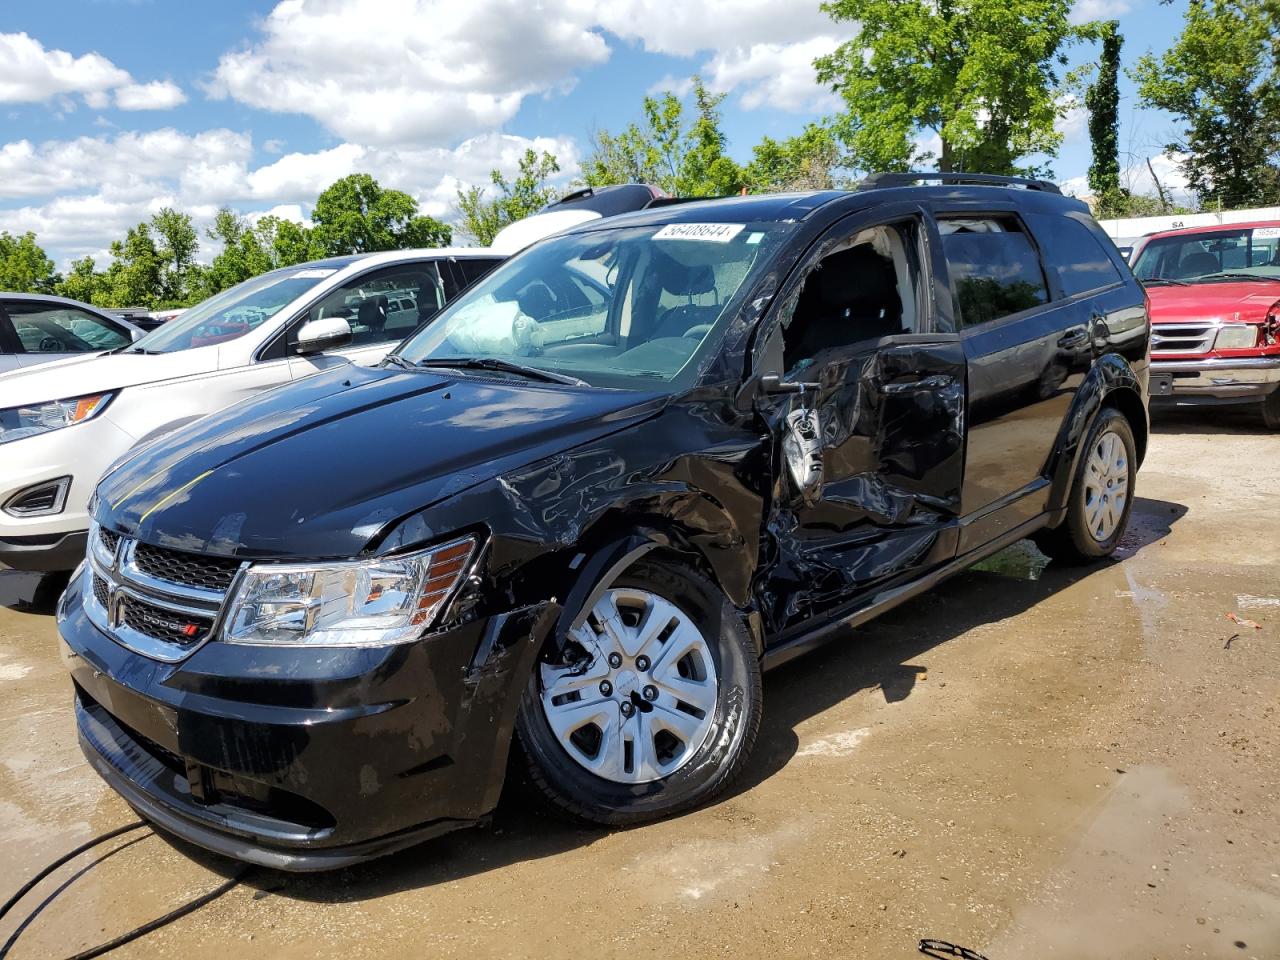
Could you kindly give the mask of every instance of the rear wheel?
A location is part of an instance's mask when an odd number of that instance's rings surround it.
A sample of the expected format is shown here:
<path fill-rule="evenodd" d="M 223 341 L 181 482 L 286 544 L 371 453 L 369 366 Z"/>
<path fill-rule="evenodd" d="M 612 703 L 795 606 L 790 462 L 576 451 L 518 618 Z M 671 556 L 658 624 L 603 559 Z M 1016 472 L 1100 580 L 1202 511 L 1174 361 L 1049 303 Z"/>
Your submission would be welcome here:
<path fill-rule="evenodd" d="M 761 713 L 760 670 L 753 643 L 739 615 L 710 580 L 681 565 L 643 560 L 609 586 L 572 637 L 565 652 L 539 662 L 522 699 L 516 727 L 533 785 L 554 808 L 577 819 L 612 825 L 632 824 L 665 817 L 708 800 L 729 785 L 744 766 L 755 740 Z"/>
<path fill-rule="evenodd" d="M 1267 428 L 1273 430 L 1280 430 L 1280 388 L 1267 396 L 1262 405 L 1261 411 L 1264 423 Z"/>
<path fill-rule="evenodd" d="M 1086 563 L 1108 556 L 1114 552 L 1126 528 L 1132 506 L 1132 493 L 1136 476 L 1135 442 L 1129 422 L 1119 411 L 1108 407 L 1101 411 L 1091 428 L 1084 445 L 1069 494 L 1067 516 L 1059 527 L 1041 532 L 1035 539 L 1038 546 L 1051 557 L 1067 562 Z"/>

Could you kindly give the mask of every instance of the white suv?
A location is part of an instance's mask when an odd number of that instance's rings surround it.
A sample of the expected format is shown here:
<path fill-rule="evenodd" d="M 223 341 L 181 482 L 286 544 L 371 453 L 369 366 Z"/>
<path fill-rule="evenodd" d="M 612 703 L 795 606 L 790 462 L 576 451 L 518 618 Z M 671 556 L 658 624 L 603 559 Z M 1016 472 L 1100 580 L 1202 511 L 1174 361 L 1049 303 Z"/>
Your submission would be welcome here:
<path fill-rule="evenodd" d="M 214 296 L 130 345 L 107 354 L 54 362 L 35 369 L 0 375 L 0 567 L 41 571 L 71 570 L 84 557 L 88 501 L 98 479 L 112 463 L 138 445 L 269 388 L 317 373 L 338 363 L 375 363 L 467 286 L 502 261 L 502 255 L 480 248 L 399 251 L 333 258 L 265 273 Z"/>

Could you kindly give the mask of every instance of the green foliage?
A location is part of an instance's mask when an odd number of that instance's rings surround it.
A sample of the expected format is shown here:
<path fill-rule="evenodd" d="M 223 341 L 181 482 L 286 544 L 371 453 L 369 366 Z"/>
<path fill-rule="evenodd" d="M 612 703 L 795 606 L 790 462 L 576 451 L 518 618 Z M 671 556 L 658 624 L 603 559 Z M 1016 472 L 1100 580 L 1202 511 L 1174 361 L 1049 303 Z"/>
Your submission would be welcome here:
<path fill-rule="evenodd" d="M 591 153 L 583 167 L 585 183 L 595 186 L 623 183 L 644 183 L 654 185 L 674 196 L 719 196 L 738 192 L 749 183 L 747 171 L 730 158 L 726 152 L 727 139 L 721 128 L 720 105 L 725 95 L 711 93 L 699 76 L 692 77 L 694 116 L 686 121 L 684 105 L 674 93 L 667 92 L 658 97 L 646 96 L 642 103 L 644 126 L 633 122 L 616 136 L 603 129 L 593 132 Z"/>
<path fill-rule="evenodd" d="M 1181 126 L 1180 139 L 1169 144 L 1168 149 L 1186 154 L 1184 166 L 1190 186 L 1205 206 L 1222 207 L 1256 206 L 1280 202 L 1280 22 L 1280 3 L 1257 0 L 1190 0 L 1183 31 L 1174 45 L 1158 58 L 1149 53 L 1141 58 L 1132 72 L 1143 103 L 1175 114 Z"/>
<path fill-rule="evenodd" d="M 190 216 L 166 207 L 153 216 L 150 225 L 157 238 L 156 253 L 159 260 L 159 280 L 155 298 L 159 307 L 184 307 L 198 298 L 203 289 L 200 265 L 194 260 L 199 247 L 198 237 Z"/>
<path fill-rule="evenodd" d="M 70 271 L 57 284 L 54 291 L 57 295 L 74 299 L 87 303 L 102 303 L 103 277 L 96 270 L 96 264 L 92 257 L 87 256 L 79 260 L 72 261 Z"/>
<path fill-rule="evenodd" d="M 6 231 L 0 233 L 0 290 L 29 293 L 51 293 L 58 281 L 53 262 L 38 244 L 34 232 L 29 232 L 15 236 Z"/>
<path fill-rule="evenodd" d="M 780 141 L 766 136 L 754 147 L 752 161 L 746 168 L 746 179 L 750 189 L 757 192 L 771 192 L 833 189 L 843 184 L 835 172 L 842 164 L 840 148 L 830 127 L 809 123 L 799 135 Z"/>
<path fill-rule="evenodd" d="M 135 306 L 153 308 L 160 304 L 162 262 L 148 223 L 140 223 L 128 231 L 124 240 L 111 242 L 110 251 L 114 260 L 103 276 L 103 286 L 98 303 L 111 307 Z"/>
<path fill-rule="evenodd" d="M 404 192 L 382 188 L 372 176 L 363 173 L 350 175 L 335 182 L 317 198 L 312 214 L 318 239 L 326 253 L 333 255 L 371 252 L 415 247 L 447 245 L 451 240 L 452 228 L 432 218 L 418 215 L 417 201 Z"/>
<path fill-rule="evenodd" d="M 458 193 L 457 202 L 461 217 L 461 231 L 483 246 L 488 246 L 502 227 L 535 213 L 557 198 L 556 190 L 546 182 L 560 170 L 557 159 L 545 151 L 540 156 L 530 147 L 521 158 L 515 178 L 509 183 L 499 170 L 490 171 L 493 190 L 492 197 L 477 185 Z"/>
<path fill-rule="evenodd" d="M 829 0 L 822 5 L 834 20 L 855 25 L 858 34 L 831 54 L 817 59 L 818 78 L 841 96 L 847 111 L 835 118 L 835 132 L 849 148 L 853 167 L 873 171 L 897 171 L 936 161 L 939 171 L 978 171 L 1001 174 L 1048 172 L 1026 167 L 1026 158 L 1034 154 L 1055 155 L 1063 137 L 1054 127 L 1062 112 L 1057 70 L 1066 64 L 1065 50 L 1074 43 L 1097 35 L 1097 24 L 1073 26 L 1068 20 L 1072 0 Z M 937 156 L 920 148 L 919 139 L 936 133 L 942 148 Z"/>
<path fill-rule="evenodd" d="M 1089 87 L 1085 95 L 1085 105 L 1088 111 L 1088 125 L 1092 154 L 1088 175 L 1089 188 L 1095 199 L 1096 213 L 1102 217 L 1112 217 L 1124 201 L 1120 178 L 1119 143 L 1119 92 L 1118 83 L 1121 50 L 1123 39 L 1119 33 L 1117 21 L 1109 21 L 1101 26 L 1102 50 L 1097 77 Z"/>

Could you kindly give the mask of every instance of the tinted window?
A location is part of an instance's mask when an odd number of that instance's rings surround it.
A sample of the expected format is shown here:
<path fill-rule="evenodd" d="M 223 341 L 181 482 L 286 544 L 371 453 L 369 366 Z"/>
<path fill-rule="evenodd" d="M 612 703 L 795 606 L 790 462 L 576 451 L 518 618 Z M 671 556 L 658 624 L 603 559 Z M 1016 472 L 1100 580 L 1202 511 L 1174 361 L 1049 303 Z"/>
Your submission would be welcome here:
<path fill-rule="evenodd" d="M 460 273 L 465 285 L 469 285 L 486 275 L 496 267 L 500 261 L 496 259 L 479 259 L 463 258 L 455 261 L 456 266 Z"/>
<path fill-rule="evenodd" d="M 1036 217 L 1033 224 L 1043 247 L 1047 261 L 1056 274 L 1067 297 L 1095 290 L 1121 281 L 1122 277 L 1100 240 L 1084 223 L 1069 217 Z"/>
<path fill-rule="evenodd" d="M 23 351 L 27 353 L 76 353 L 115 349 L 127 345 L 131 338 L 124 329 L 102 318 L 78 309 L 61 305 L 32 303 L 10 302 L 6 308 Z"/>
<path fill-rule="evenodd" d="M 939 225 L 954 291 L 959 304 L 961 325 L 967 327 L 990 321 L 1044 304 L 1049 298 L 1039 257 L 1031 241 L 1015 218 L 955 218 L 940 219 Z"/>
<path fill-rule="evenodd" d="M 391 267 L 358 276 L 331 292 L 311 308 L 303 321 L 340 316 L 352 327 L 352 345 L 361 346 L 402 340 L 439 311 L 445 300 L 441 279 L 434 262 L 419 262 Z"/>

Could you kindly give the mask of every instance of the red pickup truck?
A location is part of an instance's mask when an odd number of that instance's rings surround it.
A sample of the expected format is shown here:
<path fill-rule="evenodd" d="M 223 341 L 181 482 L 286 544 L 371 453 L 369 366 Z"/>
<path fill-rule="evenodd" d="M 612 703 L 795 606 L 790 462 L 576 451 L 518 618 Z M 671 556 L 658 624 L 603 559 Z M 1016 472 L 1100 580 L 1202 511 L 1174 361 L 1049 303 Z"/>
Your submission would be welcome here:
<path fill-rule="evenodd" d="M 1148 291 L 1153 334 L 1150 391 L 1152 403 L 1201 404 L 1258 404 L 1268 428 L 1280 429 L 1280 284 L 1280 221 L 1261 222 L 1181 229 L 1154 234 L 1140 242 L 1133 260 L 1133 271 Z"/>

